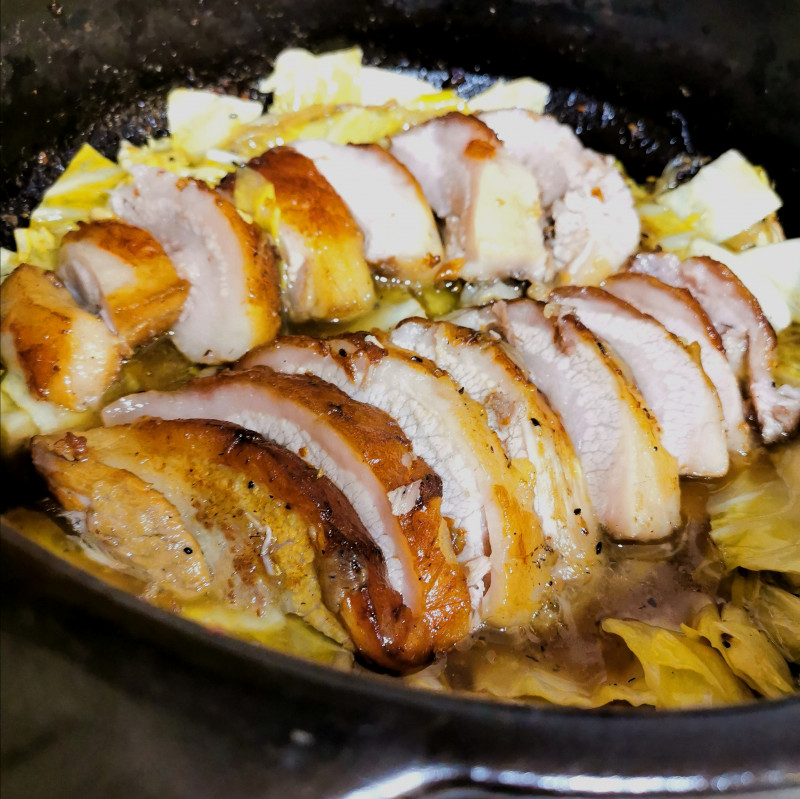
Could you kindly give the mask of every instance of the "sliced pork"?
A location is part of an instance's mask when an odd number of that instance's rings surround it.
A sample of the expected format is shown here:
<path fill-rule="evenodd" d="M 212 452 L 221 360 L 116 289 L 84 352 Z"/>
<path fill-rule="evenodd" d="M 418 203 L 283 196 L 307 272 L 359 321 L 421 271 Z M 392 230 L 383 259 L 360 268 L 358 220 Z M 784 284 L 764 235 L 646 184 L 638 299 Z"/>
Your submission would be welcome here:
<path fill-rule="evenodd" d="M 714 385 L 723 410 L 729 451 L 744 454 L 751 448 L 749 428 L 744 417 L 743 406 L 737 379 L 725 355 L 725 350 L 718 332 L 702 307 L 687 290 L 668 285 L 648 275 L 625 272 L 613 276 L 602 284 L 602 288 L 660 322 L 664 327 L 688 345 L 697 344 L 703 370 Z"/>
<path fill-rule="evenodd" d="M 313 376 L 277 374 L 264 367 L 242 372 L 228 373 L 197 380 L 174 392 L 148 392 L 124 397 L 103 411 L 105 423 L 127 422 L 143 416 L 177 419 L 199 418 L 223 420 L 246 427 L 290 449 L 330 479 L 351 504 L 386 561 L 388 582 L 412 613 L 411 632 L 405 645 L 412 660 L 426 659 L 434 649 L 446 649 L 468 632 L 469 604 L 465 579 L 453 556 L 448 531 L 440 513 L 441 481 L 416 454 L 396 423 L 379 410 L 353 400 L 333 386 Z"/>
<path fill-rule="evenodd" d="M 412 128 L 392 138 L 391 153 L 406 166 L 418 181 L 434 212 L 445 222 L 446 276 L 472 281 L 512 278 L 542 283 L 549 281 L 552 276 L 550 260 L 544 245 L 541 223 L 542 211 L 538 187 L 533 174 L 507 155 L 495 134 L 477 118 L 452 113 Z"/>
<path fill-rule="evenodd" d="M 698 476 L 722 476 L 728 471 L 729 459 L 721 405 L 713 385 L 698 362 L 676 337 L 654 319 L 602 289 L 593 287 L 564 287 L 551 293 L 551 303 L 555 303 L 559 311 L 572 314 L 611 349 L 626 364 L 637 387 L 661 426 L 663 446 L 677 459 L 680 474 Z"/>
<path fill-rule="evenodd" d="M 132 169 L 134 183 L 117 189 L 112 193 L 111 204 L 114 211 L 127 222 L 147 230 L 159 241 L 181 277 L 189 282 L 190 288 L 180 316 L 173 328 L 175 344 L 190 360 L 201 363 L 219 363 L 234 360 L 254 346 L 273 339 L 280 325 L 280 301 L 277 268 L 270 249 L 256 227 L 245 222 L 231 203 L 200 181 L 177 177 L 171 172 L 138 165 Z"/>
<path fill-rule="evenodd" d="M 402 323 L 389 335 L 392 343 L 430 359 L 464 388 L 469 396 L 485 408 L 489 425 L 501 440 L 507 457 L 520 464 L 522 471 L 528 473 L 534 509 L 548 544 L 555 552 L 554 574 L 562 580 L 572 580 L 588 576 L 598 561 L 598 528 L 579 461 L 560 419 L 550 408 L 543 396 L 514 362 L 499 339 L 495 335 L 481 333 L 450 323 L 411 319 Z"/>
<path fill-rule="evenodd" d="M 422 284 L 432 283 L 444 258 L 444 252 L 435 219 L 416 179 L 398 160 L 378 145 L 341 145 L 322 140 L 306 140 L 292 142 L 292 148 L 313 161 L 315 166 L 344 201 L 364 236 L 364 256 L 369 263 L 382 274 L 399 280 Z"/>
<path fill-rule="evenodd" d="M 622 540 L 655 541 L 670 534 L 680 524 L 680 497 L 677 462 L 662 444 L 660 428 L 635 388 L 631 386 L 595 337 L 572 316 L 550 317 L 545 315 L 543 304 L 528 300 L 519 300 L 510 303 L 498 302 L 483 309 L 471 309 L 457 315 L 454 320 L 465 326 L 497 329 L 517 351 L 531 379 L 545 395 L 551 406 L 560 416 L 581 461 L 593 507 L 600 522 L 612 537 Z"/>
<path fill-rule="evenodd" d="M 631 193 L 613 159 L 585 147 L 570 128 L 550 117 L 537 115 L 520 108 L 487 112 L 478 116 L 501 138 L 507 151 L 535 175 L 541 192 L 543 205 L 550 210 L 554 225 L 552 251 L 560 284 L 595 284 L 617 270 L 638 247 L 640 236 L 640 224 Z"/>
<path fill-rule="evenodd" d="M 21 374 L 34 398 L 49 401 L 72 410 L 85 410 L 96 406 L 109 386 L 117 376 L 122 365 L 122 349 L 119 341 L 100 318 L 80 307 L 65 286 L 51 273 L 29 264 L 21 264 L 3 282 L 0 297 L 0 350 L 3 362 L 8 369 Z"/>
<path fill-rule="evenodd" d="M 671 254 L 640 254 L 631 260 L 628 269 L 634 273 L 647 274 L 667 284 L 687 289 L 703 307 L 722 338 L 728 360 L 734 370 L 747 384 L 747 394 L 753 405 L 764 443 L 770 444 L 792 436 L 800 424 L 800 387 L 787 385 L 777 386 L 773 380 L 772 373 L 776 365 L 776 337 L 773 329 L 764 315 L 756 299 L 727 267 L 709 258 L 693 258 L 683 261 Z"/>
<path fill-rule="evenodd" d="M 285 449 L 230 424 L 197 420 L 167 421 L 150 419 L 119 426 L 35 439 L 33 450 L 35 463 L 64 508 L 83 514 L 83 527 L 108 555 L 170 592 L 187 597 L 201 593 L 256 616 L 278 606 L 297 615 L 333 639 L 346 644 L 349 634 L 362 656 L 384 668 L 403 670 L 429 656 L 414 645 L 413 619 L 398 593 L 388 585 L 385 562 L 347 500 L 324 476 Z"/>
<path fill-rule="evenodd" d="M 548 589 L 550 560 L 538 521 L 529 508 L 529 500 L 517 501 L 517 493 L 525 488 L 525 483 L 512 463 L 505 457 L 500 439 L 488 427 L 485 410 L 467 395 L 465 390 L 427 360 L 389 345 L 372 335 L 355 334 L 327 340 L 289 337 L 249 354 L 242 365 L 265 364 L 288 373 L 315 374 L 329 381 L 357 400 L 373 405 L 394 418 L 413 444 L 414 449 L 442 478 L 442 515 L 452 520 L 456 556 L 466 569 L 473 608 L 482 619 L 501 627 L 529 624 L 544 605 Z"/>
<path fill-rule="evenodd" d="M 80 221 L 78 229 L 67 233 L 61 241 L 57 274 L 82 307 L 100 316 L 112 332 L 120 338 L 128 354 L 141 345 L 170 329 L 179 317 L 189 291 L 189 283 L 180 277 L 158 241 L 148 231 L 114 220 L 104 220 L 85 223 Z"/>
<path fill-rule="evenodd" d="M 276 147 L 248 162 L 247 168 L 261 176 L 272 188 L 277 214 L 275 235 L 277 245 L 284 263 L 284 300 L 290 317 L 293 321 L 349 319 L 371 309 L 375 299 L 371 274 L 364 257 L 362 234 L 346 204 L 309 158 L 289 147 Z"/>

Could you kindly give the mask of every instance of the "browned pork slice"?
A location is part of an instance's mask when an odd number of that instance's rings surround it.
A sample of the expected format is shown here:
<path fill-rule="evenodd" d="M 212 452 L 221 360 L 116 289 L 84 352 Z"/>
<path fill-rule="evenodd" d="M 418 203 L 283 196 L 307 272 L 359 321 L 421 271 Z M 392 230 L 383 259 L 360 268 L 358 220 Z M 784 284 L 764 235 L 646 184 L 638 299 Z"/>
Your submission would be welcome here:
<path fill-rule="evenodd" d="M 376 408 L 356 402 L 330 384 L 313 376 L 278 374 L 263 366 L 248 371 L 228 373 L 197 380 L 174 392 L 146 392 L 125 397 L 105 409 L 102 416 L 108 425 L 147 416 L 175 419 L 200 418 L 223 420 L 248 428 L 293 451 L 329 478 L 349 501 L 385 559 L 389 584 L 400 596 L 412 614 L 407 649 L 430 653 L 432 648 L 446 649 L 466 634 L 469 622 L 469 604 L 465 578 L 453 555 L 446 526 L 440 513 L 441 481 L 416 454 L 396 423 Z"/>
<path fill-rule="evenodd" d="M 769 444 L 789 437 L 796 432 L 800 423 L 800 387 L 774 384 L 772 373 L 777 362 L 775 333 L 762 311 L 756 299 L 727 267 L 709 258 L 692 258 L 682 262 L 673 254 L 640 254 L 631 260 L 628 270 L 636 273 L 648 274 L 667 284 L 687 289 L 703 307 L 722 338 L 728 360 L 739 377 L 747 381 L 749 398 L 753 405 L 764 442 Z"/>
<path fill-rule="evenodd" d="M 686 289 L 673 287 L 648 275 L 624 272 L 613 276 L 601 285 L 605 290 L 659 321 L 668 330 L 688 345 L 694 344 L 698 346 L 703 370 L 714 385 L 722 407 L 729 451 L 745 454 L 750 448 L 750 431 L 744 417 L 742 400 L 736 377 L 725 355 L 725 350 L 718 332 L 701 306 Z"/>
<path fill-rule="evenodd" d="M 579 461 L 560 419 L 550 408 L 543 396 L 514 362 L 499 338 L 450 323 L 411 319 L 400 324 L 389 336 L 392 343 L 429 359 L 461 385 L 469 396 L 485 408 L 489 425 L 501 440 L 507 457 L 521 464 L 521 470 L 529 475 L 534 510 L 541 524 L 545 539 L 555 554 L 554 575 L 563 580 L 573 580 L 589 575 L 598 562 L 598 528 Z"/>
<path fill-rule="evenodd" d="M 634 307 L 599 288 L 573 286 L 555 290 L 550 296 L 559 311 L 572 314 L 624 361 L 638 389 L 661 426 L 663 446 L 677 459 L 680 474 L 698 476 L 722 476 L 728 471 L 729 460 L 721 405 L 713 386 L 698 362 L 676 337 L 652 317 L 638 311 Z"/>
<path fill-rule="evenodd" d="M 456 316 L 458 324 L 497 329 L 517 351 L 532 380 L 545 395 L 553 409 L 558 412 L 577 452 L 587 481 L 591 501 L 599 521 L 612 537 L 623 540 L 655 541 L 668 535 L 680 524 L 680 495 L 677 462 L 661 443 L 660 429 L 638 392 L 626 379 L 595 337 L 572 316 L 549 317 L 544 314 L 544 305 L 527 299 L 508 303 L 498 302 L 483 309 L 471 310 Z"/>
<path fill-rule="evenodd" d="M 445 243 L 448 277 L 456 276 L 468 281 L 484 281 L 507 277 L 546 283 L 552 276 L 550 260 L 544 245 L 541 220 L 542 212 L 538 187 L 532 173 L 506 154 L 494 133 L 478 119 L 457 113 L 452 113 L 424 123 L 394 137 L 391 144 L 391 153 L 406 166 L 418 181 L 433 210 L 445 223 Z"/>
<path fill-rule="evenodd" d="M 36 438 L 33 445 L 34 462 L 65 509 L 81 515 L 83 531 L 111 558 L 158 587 L 183 598 L 201 595 L 259 616 L 276 607 L 295 614 L 335 640 L 346 644 L 349 634 L 362 656 L 387 669 L 402 670 L 425 660 L 431 653 L 416 646 L 412 616 L 388 581 L 384 560 L 347 500 L 328 479 L 287 450 L 231 424 L 198 420 L 167 421 L 151 419 L 114 427 Z"/>
<path fill-rule="evenodd" d="M 96 406 L 107 388 L 117 376 L 122 365 L 121 344 L 100 318 L 81 308 L 63 284 L 51 273 L 29 264 L 21 264 L 4 280 L 0 292 L 0 352 L 6 368 L 21 375 L 35 398 L 52 402 L 72 410 L 83 410 Z"/>
<path fill-rule="evenodd" d="M 524 496 L 526 482 L 504 454 L 500 440 L 487 426 L 485 410 L 445 373 L 421 357 L 382 343 L 373 335 L 355 334 L 327 340 L 293 337 L 281 339 L 246 356 L 242 365 L 265 364 L 284 372 L 314 374 L 334 384 L 355 399 L 373 405 L 394 418 L 415 449 L 442 479 L 442 514 L 452 521 L 456 556 L 466 570 L 472 604 L 478 617 L 500 627 L 528 624 L 543 609 L 550 579 L 550 560 L 538 521 L 530 510 L 531 498 Z"/>
<path fill-rule="evenodd" d="M 65 234 L 60 248 L 57 274 L 82 307 L 100 316 L 112 332 L 120 337 L 128 354 L 140 345 L 169 330 L 178 319 L 189 290 L 189 283 L 178 276 L 174 267 L 158 241 L 148 231 L 114 220 L 103 220 L 88 223 L 80 222 L 78 229 Z"/>
<path fill-rule="evenodd" d="M 190 288 L 180 316 L 173 328 L 175 345 L 190 360 L 201 363 L 219 363 L 236 359 L 252 347 L 273 339 L 280 325 L 280 305 L 277 268 L 270 249 L 255 227 L 245 222 L 231 203 L 200 181 L 176 176 L 161 169 L 138 166 L 132 169 L 134 183 L 117 189 L 112 193 L 111 204 L 115 213 L 129 223 L 146 229 L 159 241 L 180 276 L 189 282 Z"/>
<path fill-rule="evenodd" d="M 560 284 L 596 283 L 618 269 L 637 248 L 640 236 L 640 222 L 634 206 L 631 192 L 613 159 L 585 147 L 570 128 L 551 117 L 537 115 L 522 109 L 489 111 L 479 116 L 499 137 L 510 154 L 534 173 L 540 188 L 543 205 L 550 210 L 555 225 L 551 246 Z"/>
<path fill-rule="evenodd" d="M 398 160 L 378 145 L 341 145 L 322 140 L 305 140 L 292 142 L 292 148 L 313 161 L 315 166 L 344 201 L 364 236 L 364 253 L 366 260 L 382 274 L 401 280 L 425 284 L 433 281 L 444 257 L 443 247 L 434 217 L 416 179 Z"/>
<path fill-rule="evenodd" d="M 253 172 L 271 187 L 277 212 L 277 245 L 284 263 L 284 302 L 293 321 L 349 319 L 372 308 L 374 301 L 374 289 L 370 271 L 364 258 L 362 234 L 346 204 L 309 158 L 289 147 L 276 147 L 248 162 L 246 169 L 238 171 L 236 181 L 253 181 Z"/>

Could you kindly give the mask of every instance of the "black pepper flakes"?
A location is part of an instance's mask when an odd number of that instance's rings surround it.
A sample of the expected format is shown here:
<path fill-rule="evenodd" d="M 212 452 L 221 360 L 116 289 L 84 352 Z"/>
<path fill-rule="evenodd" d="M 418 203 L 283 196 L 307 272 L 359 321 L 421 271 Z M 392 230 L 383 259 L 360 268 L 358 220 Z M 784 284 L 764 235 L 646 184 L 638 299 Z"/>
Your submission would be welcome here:
<path fill-rule="evenodd" d="M 248 483 L 248 489 L 250 489 L 254 488 L 255 484 L 254 481 L 250 480 Z"/>
<path fill-rule="evenodd" d="M 573 512 L 575 516 L 576 515 L 577 516 L 581 514 L 581 508 L 575 508 Z"/>
<path fill-rule="evenodd" d="M 340 348 L 338 352 L 341 357 L 346 357 L 346 351 L 344 348 Z"/>
<path fill-rule="evenodd" d="M 182 550 L 188 555 L 189 555 L 193 554 L 193 550 L 191 547 L 187 546 Z"/>
<path fill-rule="evenodd" d="M 531 417 L 531 419 L 530 420 L 534 427 L 538 427 L 540 426 L 540 422 L 535 418 Z"/>
<path fill-rule="evenodd" d="M 596 546 L 595 550 L 598 555 L 601 553 L 603 544 L 602 541 L 598 541 L 596 545 Z"/>

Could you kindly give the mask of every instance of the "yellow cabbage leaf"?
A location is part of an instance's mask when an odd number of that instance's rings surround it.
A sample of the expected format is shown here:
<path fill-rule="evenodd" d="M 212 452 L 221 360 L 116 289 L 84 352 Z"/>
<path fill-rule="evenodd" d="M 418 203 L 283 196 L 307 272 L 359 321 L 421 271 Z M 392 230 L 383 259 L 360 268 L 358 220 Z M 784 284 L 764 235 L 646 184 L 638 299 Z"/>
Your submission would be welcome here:
<path fill-rule="evenodd" d="M 435 94 L 421 97 L 405 105 L 365 106 L 348 105 L 326 106 L 314 106 L 279 116 L 268 115 L 252 125 L 247 125 L 223 145 L 225 150 L 244 158 L 250 158 L 276 146 L 287 144 L 300 138 L 323 139 L 339 144 L 352 143 L 357 144 L 380 143 L 411 125 L 417 124 L 453 111 L 464 110 L 465 104 L 454 91 L 445 91 Z"/>
<path fill-rule="evenodd" d="M 203 159 L 195 159 L 175 144 L 171 136 L 160 139 L 150 140 L 142 147 L 138 147 L 125 140 L 121 142 L 117 157 L 119 165 L 128 173 L 135 165 L 144 165 L 164 169 L 184 177 L 192 177 L 203 181 L 211 186 L 215 186 L 230 172 L 236 168 L 234 155 L 218 151 L 209 151 Z"/>
<path fill-rule="evenodd" d="M 502 699 L 541 699 L 555 704 L 586 708 L 594 708 L 616 701 L 623 701 L 636 706 L 656 704 L 656 695 L 647 685 L 640 668 L 628 680 L 616 683 L 604 683 L 593 686 L 578 681 L 566 672 L 558 671 L 544 663 L 539 663 L 514 652 L 499 651 L 493 653 L 492 658 L 480 658 L 472 669 L 472 689 Z"/>
<path fill-rule="evenodd" d="M 474 113 L 501 109 L 518 108 L 525 109 L 540 114 L 544 113 L 545 107 L 550 94 L 550 86 L 528 77 L 507 81 L 500 78 L 486 90 L 472 97 L 468 102 L 468 109 Z"/>
<path fill-rule="evenodd" d="M 684 708 L 745 702 L 752 697 L 750 691 L 732 672 L 721 655 L 709 645 L 682 633 L 631 620 L 607 619 L 602 622 L 602 628 L 605 632 L 620 636 L 642 665 L 645 682 L 654 695 L 656 706 L 662 708 Z"/>
<path fill-rule="evenodd" d="M 785 384 L 800 386 L 800 321 L 796 320 L 777 334 L 777 346 L 778 364 L 773 373 L 774 381 L 780 385 Z"/>
<path fill-rule="evenodd" d="M 725 566 L 730 570 L 739 567 L 754 571 L 768 570 L 800 575 L 800 450 L 800 443 L 796 442 L 780 451 L 776 467 L 767 457 L 762 457 L 722 489 L 709 497 L 708 506 L 711 522 L 711 536 L 721 553 Z"/>
<path fill-rule="evenodd" d="M 6 276 L 20 263 L 29 263 L 48 270 L 57 267 L 58 250 L 62 236 L 76 227 L 78 222 L 112 215 L 107 207 L 110 191 L 127 178 L 126 172 L 85 143 L 77 152 L 64 172 L 45 193 L 41 202 L 32 213 L 29 227 L 13 230 L 17 253 L 4 253 L 2 275 Z"/>
<path fill-rule="evenodd" d="M 713 605 L 709 604 L 702 609 L 693 620 L 692 627 L 681 626 L 689 636 L 702 636 L 720 653 L 734 674 L 745 682 L 750 688 L 768 698 L 778 698 L 793 693 L 795 689 L 789 669 L 781 654 L 766 635 L 753 625 L 745 610 L 734 605 L 726 604 L 719 610 Z"/>
<path fill-rule="evenodd" d="M 259 83 L 260 91 L 273 93 L 273 100 L 270 109 L 270 113 L 286 113 L 321 104 L 361 103 L 360 73 L 363 53 L 359 47 L 353 47 L 316 56 L 301 48 L 284 49 L 277 57 L 273 72 Z"/>
<path fill-rule="evenodd" d="M 201 160 L 209 150 L 218 146 L 228 139 L 242 126 L 252 122 L 263 114 L 263 103 L 210 91 L 176 88 L 167 95 L 167 122 L 173 145 L 195 159 Z"/>
<path fill-rule="evenodd" d="M 731 589 L 731 599 L 734 604 L 744 609 L 760 629 L 764 631 L 786 660 L 800 665 L 800 597 L 788 591 L 767 582 L 757 573 L 740 572 L 734 577 Z"/>

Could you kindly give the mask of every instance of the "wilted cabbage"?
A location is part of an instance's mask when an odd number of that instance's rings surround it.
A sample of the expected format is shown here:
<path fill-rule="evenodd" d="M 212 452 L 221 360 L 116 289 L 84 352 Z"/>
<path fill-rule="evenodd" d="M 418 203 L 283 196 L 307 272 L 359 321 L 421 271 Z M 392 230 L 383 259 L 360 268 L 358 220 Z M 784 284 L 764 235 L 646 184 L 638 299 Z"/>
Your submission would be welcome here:
<path fill-rule="evenodd" d="M 719 548 L 726 566 L 730 570 L 739 567 L 754 571 L 769 570 L 800 576 L 800 474 L 800 444 L 796 443 L 779 452 L 775 457 L 775 463 L 764 455 L 722 490 L 711 495 L 708 502 L 708 510 L 711 520 L 711 537 Z"/>
<path fill-rule="evenodd" d="M 800 664 L 800 597 L 768 582 L 758 573 L 739 573 L 734 578 L 731 588 L 731 598 L 733 603 L 747 611 L 758 627 L 765 632 L 786 660 Z"/>
<path fill-rule="evenodd" d="M 704 638 L 721 654 L 733 673 L 747 684 L 750 688 L 768 698 L 778 698 L 793 692 L 794 686 L 789 669 L 782 655 L 766 635 L 754 626 L 744 609 L 727 603 L 719 611 L 715 605 L 708 604 L 698 613 L 691 627 L 683 626 L 684 632 Z"/>
<path fill-rule="evenodd" d="M 648 689 L 653 693 L 655 706 L 663 708 L 707 706 L 744 702 L 751 698 L 751 692 L 733 673 L 720 654 L 708 644 L 688 635 L 634 620 L 605 619 L 601 628 L 606 632 L 620 636 L 641 664 Z"/>

